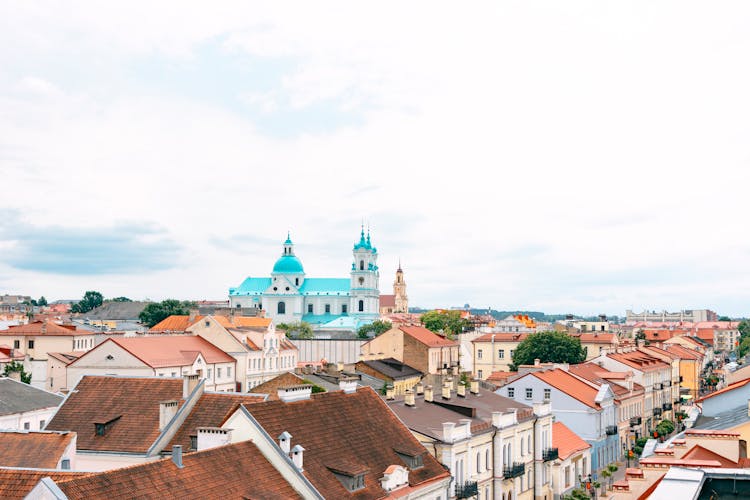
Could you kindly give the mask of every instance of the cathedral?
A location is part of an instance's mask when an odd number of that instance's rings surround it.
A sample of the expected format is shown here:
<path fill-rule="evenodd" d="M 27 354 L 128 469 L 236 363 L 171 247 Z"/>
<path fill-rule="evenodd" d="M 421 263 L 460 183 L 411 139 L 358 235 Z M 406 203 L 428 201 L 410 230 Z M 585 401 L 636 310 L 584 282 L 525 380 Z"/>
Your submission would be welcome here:
<path fill-rule="evenodd" d="M 369 229 L 366 234 L 363 226 L 359 241 L 353 246 L 353 259 L 349 278 L 308 278 L 301 261 L 295 254 L 293 244 L 289 235 L 283 245 L 282 254 L 274 264 L 270 278 L 246 278 L 239 287 L 229 289 L 230 307 L 255 307 L 263 309 L 276 323 L 308 322 L 317 330 L 354 330 L 377 319 L 379 315 L 380 298 L 378 281 L 377 250 L 371 243 Z"/>

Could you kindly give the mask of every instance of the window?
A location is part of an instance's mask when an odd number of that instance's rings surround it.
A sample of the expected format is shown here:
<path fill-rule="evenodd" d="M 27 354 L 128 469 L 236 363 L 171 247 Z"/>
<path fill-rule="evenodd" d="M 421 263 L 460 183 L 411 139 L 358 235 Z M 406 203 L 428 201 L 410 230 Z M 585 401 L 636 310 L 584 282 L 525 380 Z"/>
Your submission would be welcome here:
<path fill-rule="evenodd" d="M 45 426 L 45 420 L 40 420 L 39 425 L 39 430 L 43 430 Z"/>
<path fill-rule="evenodd" d="M 488 448 L 485 452 L 485 470 L 489 470 L 490 468 L 490 452 Z"/>
<path fill-rule="evenodd" d="M 29 340 L 28 343 L 28 347 L 29 349 L 33 349 L 34 347 L 34 340 Z"/>
<path fill-rule="evenodd" d="M 512 358 L 514 354 L 514 350 L 511 349 L 509 352 L 510 358 Z"/>
<path fill-rule="evenodd" d="M 482 349 L 479 349 L 477 352 L 477 357 L 478 359 L 482 359 L 483 352 Z"/>
<path fill-rule="evenodd" d="M 476 471 L 477 473 L 481 473 L 481 457 L 479 452 L 477 452 L 476 457 Z"/>
<path fill-rule="evenodd" d="M 30 430 L 30 422 L 25 422 L 24 425 L 24 430 Z"/>
<path fill-rule="evenodd" d="M 549 401 L 551 397 L 551 389 L 547 388 L 546 388 L 544 390 L 544 399 L 545 401 Z"/>
<path fill-rule="evenodd" d="M 362 260 L 361 259 L 359 269 L 362 270 L 364 270 L 364 261 Z"/>
<path fill-rule="evenodd" d="M 504 359 L 505 355 L 505 353 L 504 349 L 499 349 L 498 352 L 498 358 L 500 359 Z"/>
<path fill-rule="evenodd" d="M 208 369 L 207 370 L 207 377 L 209 380 L 212 376 L 212 369 L 210 368 Z"/>
<path fill-rule="evenodd" d="M 19 349 L 20 347 L 20 340 L 14 340 L 14 349 Z"/>
<path fill-rule="evenodd" d="M 566 488 L 570 486 L 570 466 L 566 466 L 563 473 L 565 486 Z"/>
<path fill-rule="evenodd" d="M 216 377 L 218 378 L 222 378 L 222 369 L 220 368 L 216 368 Z"/>
<path fill-rule="evenodd" d="M 307 311 L 307 312 L 311 314 L 312 312 L 313 314 L 313 304 L 308 304 Z"/>
<path fill-rule="evenodd" d="M 331 312 L 331 308 L 330 304 L 325 304 L 324 310 L 325 308 L 325 313 L 329 313 Z"/>
<path fill-rule="evenodd" d="M 197 435 L 191 435 L 190 437 L 189 435 L 190 441 L 190 449 L 193 450 L 197 450 Z"/>
<path fill-rule="evenodd" d="M 359 300 L 358 303 L 358 310 L 359 312 L 363 312 L 364 310 L 364 302 L 363 300 Z"/>
<path fill-rule="evenodd" d="M 364 277 L 359 277 L 358 281 L 360 286 L 364 285 Z"/>
<path fill-rule="evenodd" d="M 514 388 L 515 387 L 509 387 L 507 390 L 509 399 L 510 398 L 514 398 L 515 393 Z"/>
<path fill-rule="evenodd" d="M 533 397 L 533 388 L 526 388 L 525 391 L 525 395 L 526 399 L 532 399 Z"/>
<path fill-rule="evenodd" d="M 299 286 L 299 278 L 295 278 L 295 286 Z"/>
<path fill-rule="evenodd" d="M 483 377 L 483 372 L 482 370 L 478 370 L 478 378 L 482 379 Z"/>
<path fill-rule="evenodd" d="M 285 302 L 282 301 L 277 304 L 277 314 L 285 314 Z"/>
<path fill-rule="evenodd" d="M 227 367 L 227 377 L 231 378 L 232 374 L 232 369 L 231 367 Z"/>
<path fill-rule="evenodd" d="M 347 304 L 343 304 L 341 307 L 341 313 L 343 314 L 347 314 L 348 310 L 348 306 Z"/>
<path fill-rule="evenodd" d="M 63 459 L 61 462 L 61 469 L 65 470 L 69 470 L 70 468 L 70 459 Z"/>
<path fill-rule="evenodd" d="M 176 377 L 176 372 L 171 372 L 171 377 Z"/>

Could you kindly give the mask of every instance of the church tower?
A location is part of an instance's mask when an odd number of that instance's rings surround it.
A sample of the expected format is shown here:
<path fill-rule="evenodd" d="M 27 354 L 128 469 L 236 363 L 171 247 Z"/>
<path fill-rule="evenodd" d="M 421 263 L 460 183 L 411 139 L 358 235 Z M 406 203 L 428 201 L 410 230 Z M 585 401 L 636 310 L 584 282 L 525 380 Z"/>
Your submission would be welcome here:
<path fill-rule="evenodd" d="M 351 301 L 350 308 L 351 314 L 356 316 L 363 320 L 373 321 L 379 317 L 379 273 L 377 263 L 377 249 L 372 246 L 368 229 L 366 237 L 363 225 L 359 242 L 354 245 L 353 250 L 354 261 L 352 265 L 351 276 Z"/>
<path fill-rule="evenodd" d="M 399 260 L 399 266 L 396 273 L 396 278 L 393 284 L 393 289 L 395 302 L 394 313 L 408 313 L 408 297 L 406 291 L 406 283 L 404 279 L 404 274 Z"/>

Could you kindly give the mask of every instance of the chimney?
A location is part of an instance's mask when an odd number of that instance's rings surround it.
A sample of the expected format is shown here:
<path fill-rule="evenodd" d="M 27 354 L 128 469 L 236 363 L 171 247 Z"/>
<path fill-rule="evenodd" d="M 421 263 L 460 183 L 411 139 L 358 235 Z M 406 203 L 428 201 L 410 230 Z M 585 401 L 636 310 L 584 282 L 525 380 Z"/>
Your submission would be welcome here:
<path fill-rule="evenodd" d="M 442 422 L 443 432 L 443 441 L 449 443 L 453 442 L 453 432 L 456 425 L 452 422 Z"/>
<path fill-rule="evenodd" d="M 286 403 L 291 402 L 310 399 L 312 392 L 312 384 L 303 384 L 298 386 L 283 387 L 278 389 L 278 397 L 281 401 Z"/>
<path fill-rule="evenodd" d="M 540 360 L 539 358 L 535 358 L 534 361 L 534 366 L 540 366 Z"/>
<path fill-rule="evenodd" d="M 420 380 L 420 382 L 416 384 L 416 394 L 418 395 L 422 395 L 424 392 L 424 385 Z"/>
<path fill-rule="evenodd" d="M 442 398 L 446 400 L 450 400 L 451 396 L 451 389 L 450 387 L 447 383 L 443 385 L 442 390 Z"/>
<path fill-rule="evenodd" d="M 303 452 L 306 450 L 302 446 L 296 445 L 291 451 L 291 457 L 294 464 L 300 472 L 303 470 Z"/>
<path fill-rule="evenodd" d="M 478 394 L 479 392 L 479 381 L 475 379 L 472 379 L 470 383 L 470 392 L 473 394 Z"/>
<path fill-rule="evenodd" d="M 433 389 L 432 385 L 426 385 L 424 388 L 424 400 L 427 402 L 433 402 Z"/>
<path fill-rule="evenodd" d="M 174 445 L 172 448 L 172 460 L 177 467 L 179 468 L 183 468 L 182 453 L 182 446 L 180 445 Z"/>
<path fill-rule="evenodd" d="M 159 430 L 162 431 L 173 418 L 176 414 L 178 410 L 179 406 L 179 401 L 175 400 L 170 401 L 159 402 Z"/>
<path fill-rule="evenodd" d="M 339 379 L 339 386 L 340 390 L 347 394 L 351 394 L 356 392 L 357 386 L 357 378 L 353 377 L 343 377 Z"/>
<path fill-rule="evenodd" d="M 406 406 L 413 407 L 415 406 L 415 396 L 413 391 L 409 389 L 407 389 L 405 393 L 405 398 L 404 402 Z"/>
<path fill-rule="evenodd" d="M 502 413 L 498 411 L 493 411 L 492 414 L 492 425 L 497 428 L 500 428 L 502 424 L 501 423 L 501 419 Z"/>
<path fill-rule="evenodd" d="M 191 325 L 193 323 L 198 315 L 199 312 L 198 309 L 190 309 L 189 312 L 189 316 L 188 321 Z"/>
<path fill-rule="evenodd" d="M 465 397 L 466 395 L 466 387 L 465 383 L 463 381 L 459 382 L 459 383 L 457 387 L 457 396 L 461 397 Z"/>
<path fill-rule="evenodd" d="M 197 427 L 197 450 L 199 451 L 229 444 L 231 443 L 232 429 L 226 429 L 218 427 Z"/>
<path fill-rule="evenodd" d="M 395 398 L 395 394 L 394 387 L 391 385 L 387 385 L 386 392 L 386 399 L 388 400 L 392 400 Z"/>
<path fill-rule="evenodd" d="M 288 455 L 290 453 L 291 441 L 292 435 L 285 431 L 277 437 L 279 441 L 279 446 L 284 453 Z"/>
<path fill-rule="evenodd" d="M 198 374 L 192 374 L 188 375 L 183 375 L 183 398 L 187 399 L 193 391 L 199 385 L 200 381 Z"/>

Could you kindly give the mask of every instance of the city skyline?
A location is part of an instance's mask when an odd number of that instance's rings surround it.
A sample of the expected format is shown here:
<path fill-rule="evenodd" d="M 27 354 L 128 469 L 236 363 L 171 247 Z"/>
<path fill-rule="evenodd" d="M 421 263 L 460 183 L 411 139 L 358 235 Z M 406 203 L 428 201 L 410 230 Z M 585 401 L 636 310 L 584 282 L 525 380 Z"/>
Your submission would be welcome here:
<path fill-rule="evenodd" d="M 405 269 L 411 305 L 429 308 L 469 304 L 478 308 L 537 310 L 552 313 L 624 315 L 624 310 L 708 308 L 732 316 L 746 316 L 750 292 L 750 237 L 742 228 L 749 171 L 746 139 L 750 134 L 750 69 L 741 63 L 750 48 L 750 6 L 737 1 L 706 9 L 699 3 L 670 2 L 568 6 L 545 1 L 535 5 L 477 4 L 456 13 L 449 4 L 414 4 L 363 12 L 360 7 L 337 2 L 331 12 L 304 3 L 264 6 L 225 3 L 208 11 L 182 4 L 32 6 L 23 4 L 0 6 L 0 174 L 4 187 L 0 205 L 0 292 L 73 299 L 95 289 L 109 297 L 223 299 L 241 276 L 267 276 L 289 229 L 308 273 L 319 278 L 347 273 L 363 218 L 380 253 L 381 291 L 388 294 L 399 258 Z"/>

